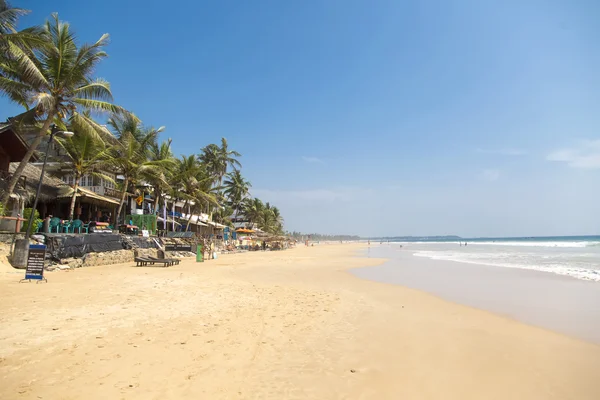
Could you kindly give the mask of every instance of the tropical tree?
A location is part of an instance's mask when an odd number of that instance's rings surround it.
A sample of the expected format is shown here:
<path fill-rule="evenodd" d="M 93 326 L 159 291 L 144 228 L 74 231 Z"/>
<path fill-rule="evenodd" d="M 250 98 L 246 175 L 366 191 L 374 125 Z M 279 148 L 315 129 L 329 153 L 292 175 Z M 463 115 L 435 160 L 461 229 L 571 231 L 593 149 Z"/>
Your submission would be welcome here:
<path fill-rule="evenodd" d="M 252 227 L 259 222 L 261 218 L 262 212 L 264 211 L 265 207 L 264 203 L 260 199 L 256 198 L 249 198 L 244 201 L 242 206 L 244 215 Z"/>
<path fill-rule="evenodd" d="M 194 194 L 195 202 L 200 206 L 200 210 L 204 211 L 208 214 L 212 214 L 213 210 L 220 207 L 224 203 L 222 193 L 220 192 L 220 188 L 213 185 L 212 178 L 202 163 L 200 163 L 200 173 L 197 177 L 197 182 L 196 190 Z"/>
<path fill-rule="evenodd" d="M 273 206 L 269 202 L 263 203 L 259 198 L 254 198 L 250 199 L 247 199 L 243 202 L 242 209 L 243 214 L 251 225 L 253 227 L 255 226 L 268 233 L 275 234 L 281 234 L 283 231 L 283 219 L 278 208 Z"/>
<path fill-rule="evenodd" d="M 108 41 L 108 34 L 102 35 L 98 41 L 92 44 L 77 46 L 75 37 L 68 23 L 60 21 L 57 14 L 53 14 L 41 28 L 39 36 L 46 44 L 30 51 L 26 56 L 18 57 L 16 61 L 3 63 L 1 68 L 0 91 L 16 102 L 35 109 L 37 115 L 43 122 L 38 134 L 31 143 L 29 149 L 10 180 L 8 187 L 1 200 L 4 205 L 13 191 L 25 167 L 42 140 L 46 136 L 55 117 L 77 124 L 91 134 L 97 134 L 97 125 L 80 113 L 84 110 L 100 112 L 123 113 L 123 109 L 112 104 L 112 95 L 109 84 L 106 80 L 93 78 L 93 72 L 98 65 L 107 55 L 103 50 Z"/>
<path fill-rule="evenodd" d="M 276 221 L 278 225 L 282 228 L 283 228 L 284 219 L 283 218 L 278 207 L 272 207 L 271 210 Z"/>
<path fill-rule="evenodd" d="M 154 199 L 154 210 L 158 210 L 159 202 L 163 194 L 167 192 L 170 186 L 170 182 L 174 173 L 175 159 L 171 150 L 171 139 L 169 139 L 160 143 L 154 142 L 150 144 L 149 155 L 149 160 L 152 162 L 157 162 L 161 167 L 155 169 L 148 174 L 147 181 L 152 187 Z"/>
<path fill-rule="evenodd" d="M 107 163 L 118 174 L 123 175 L 123 183 L 121 191 L 120 201 L 117 213 L 117 218 L 120 218 L 128 188 L 142 182 L 145 177 L 151 176 L 155 178 L 159 177 L 162 169 L 168 167 L 173 161 L 169 159 L 155 160 L 149 160 L 149 149 L 159 133 L 165 128 L 162 127 L 157 129 L 151 128 L 144 128 L 139 120 L 132 114 L 126 113 L 109 119 L 108 124 L 114 131 L 117 138 L 117 143 L 110 148 L 110 156 Z"/>
<path fill-rule="evenodd" d="M 230 216 L 234 213 L 234 209 L 228 204 L 224 204 L 219 207 L 213 212 L 212 217 L 213 221 L 225 225 L 232 227 L 233 223 Z"/>
<path fill-rule="evenodd" d="M 260 215 L 258 222 L 259 228 L 265 232 L 272 234 L 278 234 L 281 228 L 281 226 L 278 222 L 274 214 L 273 209 L 269 208 L 265 208 Z"/>
<path fill-rule="evenodd" d="M 242 177 L 240 170 L 235 170 L 227 174 L 225 181 L 223 184 L 224 193 L 235 212 L 235 217 L 237 217 L 243 201 L 248 196 L 251 183 Z"/>
<path fill-rule="evenodd" d="M 113 182 L 112 178 L 101 172 L 101 167 L 105 165 L 109 156 L 109 152 L 104 142 L 95 136 L 85 133 L 81 133 L 68 138 L 58 138 L 57 142 L 65 152 L 65 156 L 68 160 L 67 164 L 71 169 L 74 176 L 74 182 L 73 191 L 69 211 L 70 220 L 74 218 L 74 212 L 77 193 L 81 178 L 85 175 L 101 178 Z"/>
<path fill-rule="evenodd" d="M 195 191 L 198 184 L 198 178 L 201 174 L 201 170 L 202 166 L 198 163 L 198 158 L 194 155 L 187 156 L 183 155 L 180 158 L 176 159 L 176 163 L 174 173 L 172 184 L 174 198 L 184 200 L 184 209 L 186 209 L 188 205 L 193 199 L 193 194 Z"/>
<path fill-rule="evenodd" d="M 194 212 L 203 212 L 203 206 L 206 206 L 206 212 L 211 205 L 219 206 L 216 190 L 212 185 L 212 178 L 208 172 L 204 164 L 200 162 L 196 156 L 191 155 L 189 156 L 183 156 L 177 160 L 173 182 L 175 188 L 174 193 L 176 197 L 185 201 L 183 209 L 188 210 L 190 215 L 186 225 L 186 230 L 188 230 Z"/>
<path fill-rule="evenodd" d="M 222 184 L 223 178 L 227 173 L 227 171 L 230 166 L 235 170 L 242 166 L 236 157 L 241 157 L 241 154 L 233 150 L 229 150 L 227 140 L 222 138 L 220 147 L 215 144 L 210 144 L 203 148 L 199 157 L 201 162 L 205 164 L 207 171 L 214 177 L 214 183 L 220 187 Z"/>

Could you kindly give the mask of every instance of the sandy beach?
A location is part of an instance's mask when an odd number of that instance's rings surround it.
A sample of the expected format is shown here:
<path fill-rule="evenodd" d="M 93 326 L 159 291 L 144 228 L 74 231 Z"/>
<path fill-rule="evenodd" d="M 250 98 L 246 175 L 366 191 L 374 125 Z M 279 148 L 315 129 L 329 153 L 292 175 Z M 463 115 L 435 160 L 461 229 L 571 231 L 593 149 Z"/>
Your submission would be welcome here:
<path fill-rule="evenodd" d="M 279 252 L 260 252 L 228 255 L 201 264 L 189 259 L 171 268 L 132 268 L 133 263 L 48 273 L 49 284 L 18 284 L 19 275 L 3 269 L 0 275 L 0 399 L 485 399 L 600 399 L 600 346 L 463 305 L 455 304 L 418 290 L 360 279 L 349 273 L 348 269 L 382 264 L 383 259 L 357 257 L 364 244 L 305 247 Z"/>
<path fill-rule="evenodd" d="M 600 282 L 579 279 L 569 276 L 535 270 L 505 267 L 431 259 L 414 255 L 418 246 L 410 244 L 401 248 L 396 244 L 390 245 L 374 246 L 367 251 L 367 256 L 383 258 L 387 260 L 384 264 L 371 268 L 353 269 L 352 273 L 360 278 L 399 285 L 427 292 L 449 301 L 486 310 L 532 325 L 544 328 L 586 341 L 600 344 Z M 439 246 L 433 243 L 430 248 Z"/>

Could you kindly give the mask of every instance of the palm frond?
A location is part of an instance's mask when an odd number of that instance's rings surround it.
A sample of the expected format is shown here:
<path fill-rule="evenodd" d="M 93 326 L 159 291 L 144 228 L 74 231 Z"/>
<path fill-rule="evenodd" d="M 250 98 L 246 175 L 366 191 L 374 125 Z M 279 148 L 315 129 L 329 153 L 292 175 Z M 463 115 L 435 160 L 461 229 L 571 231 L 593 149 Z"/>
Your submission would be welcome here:
<path fill-rule="evenodd" d="M 109 34 L 106 33 L 101 36 L 99 40 L 92 44 L 85 44 L 80 47 L 73 65 L 72 72 L 79 71 L 85 76 L 90 73 L 93 68 L 99 61 L 108 55 L 101 49 L 109 43 Z"/>
<path fill-rule="evenodd" d="M 25 82 L 34 87 L 39 88 L 43 88 L 48 87 L 48 82 L 38 66 L 34 60 L 33 54 L 24 50 L 24 49 L 11 41 L 7 43 L 6 51 L 15 64 L 19 71 L 18 75 L 20 81 Z"/>
<path fill-rule="evenodd" d="M 18 81 L 0 75 L 0 92 L 7 96 L 10 100 L 26 108 L 28 105 L 28 85 Z"/>
<path fill-rule="evenodd" d="M 0 0 L 0 34 L 8 34 L 16 32 L 16 27 L 19 17 L 27 14 L 31 11 L 23 9 L 11 7 L 5 0 Z"/>
<path fill-rule="evenodd" d="M 75 98 L 71 101 L 91 111 L 102 112 L 107 112 L 117 114 L 125 114 L 129 112 L 121 107 L 105 101 L 96 100 L 94 99 Z"/>
<path fill-rule="evenodd" d="M 93 81 L 92 81 L 87 84 L 76 89 L 73 92 L 76 97 L 86 99 L 94 99 L 110 101 L 113 99 L 111 91 L 109 82 L 101 78 L 99 78 Z"/>

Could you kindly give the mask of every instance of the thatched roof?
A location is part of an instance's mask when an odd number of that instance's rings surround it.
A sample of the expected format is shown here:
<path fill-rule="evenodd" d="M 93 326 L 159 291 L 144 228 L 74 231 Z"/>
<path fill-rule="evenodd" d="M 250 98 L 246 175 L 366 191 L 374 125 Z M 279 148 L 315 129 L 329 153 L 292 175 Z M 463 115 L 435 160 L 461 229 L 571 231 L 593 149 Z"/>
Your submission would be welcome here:
<path fill-rule="evenodd" d="M 25 168 L 22 174 L 22 183 L 24 180 L 24 185 L 19 183 L 13 194 L 20 197 L 28 200 L 34 198 L 36 193 L 41 173 L 41 169 L 32 164 L 28 163 Z M 41 189 L 39 200 L 44 202 L 54 200 L 56 199 L 61 188 L 68 186 L 61 180 L 50 175 L 46 171 Z M 11 174 L 15 172 L 20 163 L 14 162 L 10 163 L 9 170 Z M 3 180 L 0 184 L 0 190 L 3 190 L 8 184 L 8 180 Z"/>
<path fill-rule="evenodd" d="M 87 203 L 98 204 L 105 204 L 120 205 L 118 200 L 103 196 L 84 188 L 78 186 L 76 197 L 83 200 Z M 73 194 L 74 188 L 68 185 L 65 185 L 59 189 L 58 198 L 71 198 Z"/>

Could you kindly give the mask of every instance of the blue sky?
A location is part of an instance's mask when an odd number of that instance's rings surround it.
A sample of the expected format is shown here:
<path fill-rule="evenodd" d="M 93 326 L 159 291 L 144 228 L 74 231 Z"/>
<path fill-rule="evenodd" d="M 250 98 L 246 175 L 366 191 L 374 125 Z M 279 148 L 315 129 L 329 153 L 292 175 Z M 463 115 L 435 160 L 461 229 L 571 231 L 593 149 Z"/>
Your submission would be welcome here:
<path fill-rule="evenodd" d="M 496 236 L 600 234 L 600 43 L 600 1 L 498 1 L 488 0 L 356 1 L 182 1 L 170 3 L 137 0 L 92 2 L 65 0 L 58 2 L 13 0 L 14 5 L 34 10 L 22 23 L 22 27 L 43 21 L 53 10 L 71 24 L 82 41 L 94 41 L 104 32 L 111 33 L 109 56 L 97 73 L 111 82 L 116 102 L 136 113 L 147 125 L 166 126 L 163 138 L 172 137 L 176 154 L 195 152 L 223 136 L 242 154 L 243 172 L 253 184 L 252 193 L 281 207 L 288 229 L 326 233 L 353 233 L 363 235 L 431 235 Z M 3 116 L 19 113 L 19 108 L 0 99 Z"/>

